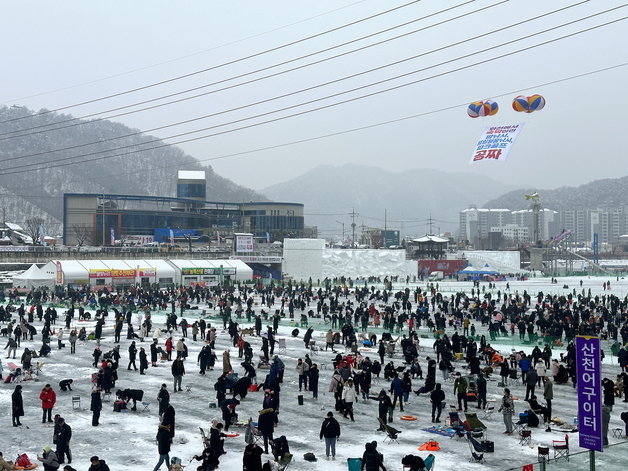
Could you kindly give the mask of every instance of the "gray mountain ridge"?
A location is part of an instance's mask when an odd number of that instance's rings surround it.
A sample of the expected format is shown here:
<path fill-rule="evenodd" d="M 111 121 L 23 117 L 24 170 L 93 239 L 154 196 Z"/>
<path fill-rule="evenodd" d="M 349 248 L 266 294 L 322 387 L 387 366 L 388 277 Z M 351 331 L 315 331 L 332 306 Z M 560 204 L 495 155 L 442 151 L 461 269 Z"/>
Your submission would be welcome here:
<path fill-rule="evenodd" d="M 78 120 L 60 123 L 74 118 L 70 115 L 43 111 L 34 112 L 24 107 L 0 107 L 0 193 L 5 221 L 23 224 L 30 217 L 43 217 L 49 234 L 60 233 L 61 228 L 64 193 L 106 193 L 176 197 L 177 170 L 205 170 L 207 179 L 207 199 L 211 201 L 230 202 L 265 201 L 266 197 L 257 192 L 236 184 L 227 178 L 217 175 L 209 165 L 203 165 L 196 159 L 175 146 L 143 151 L 138 150 L 163 145 L 164 141 L 150 142 L 158 138 L 144 134 L 128 135 L 140 132 L 110 120 Z M 45 165 L 72 163 L 66 166 L 51 168 Z M 117 157 L 101 158 L 118 153 L 126 154 Z M 58 152 L 52 150 L 70 147 L 74 148 Z M 100 155 L 96 152 L 116 149 Z M 31 157 L 20 157 L 31 154 L 41 154 Z M 110 140 L 119 136 L 127 136 L 120 139 Z"/>
<path fill-rule="evenodd" d="M 490 198 L 510 190 L 514 187 L 485 177 L 473 175 L 428 169 L 415 169 L 407 171 L 395 171 L 355 164 L 348 164 L 340 166 L 321 165 L 291 180 L 270 186 L 259 191 L 269 198 L 304 203 L 306 224 L 319 226 L 320 237 L 341 236 L 343 221 L 345 225 L 345 237 L 351 233 L 351 219 L 349 214 L 353 209 L 359 214 L 354 221 L 359 225 L 384 228 L 384 213 L 387 212 L 387 229 L 401 229 L 402 235 L 422 235 L 429 232 L 428 217 L 433 217 L 432 232 L 456 231 L 458 227 L 459 211 L 474 203 L 478 204 Z M 362 229 L 358 227 L 356 231 L 356 238 Z"/>
<path fill-rule="evenodd" d="M 488 200 L 483 207 L 490 208 L 506 208 L 514 210 L 528 209 L 530 201 L 526 201 L 524 195 L 539 192 L 541 205 L 545 208 L 558 211 L 576 209 L 596 209 L 615 208 L 628 206 L 628 176 L 618 178 L 597 180 L 578 186 L 572 187 L 566 186 L 549 190 L 536 189 L 532 187 L 510 191 L 497 198 Z"/>

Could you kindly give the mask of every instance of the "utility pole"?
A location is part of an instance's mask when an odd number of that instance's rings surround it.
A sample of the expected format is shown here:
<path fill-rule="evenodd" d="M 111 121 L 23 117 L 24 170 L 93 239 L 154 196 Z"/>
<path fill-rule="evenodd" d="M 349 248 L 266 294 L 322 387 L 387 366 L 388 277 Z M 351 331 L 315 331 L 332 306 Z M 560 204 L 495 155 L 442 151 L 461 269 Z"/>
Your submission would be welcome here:
<path fill-rule="evenodd" d="M 385 247 L 383 248 L 387 248 L 387 209 L 385 208 L 384 227 L 384 231 L 382 245 Z"/>
<path fill-rule="evenodd" d="M 351 228 L 352 226 L 352 248 L 355 248 L 355 230 L 356 226 L 355 219 L 359 214 L 355 212 L 354 208 L 352 208 L 352 213 L 351 211 L 350 215 L 352 219 Z"/>
<path fill-rule="evenodd" d="M 102 245 L 104 248 L 105 244 L 105 197 L 103 192 L 102 199 Z"/>
<path fill-rule="evenodd" d="M 433 220 L 431 217 L 431 212 L 428 219 L 429 223 L 429 232 L 430 236 L 432 234 L 432 230 Z"/>

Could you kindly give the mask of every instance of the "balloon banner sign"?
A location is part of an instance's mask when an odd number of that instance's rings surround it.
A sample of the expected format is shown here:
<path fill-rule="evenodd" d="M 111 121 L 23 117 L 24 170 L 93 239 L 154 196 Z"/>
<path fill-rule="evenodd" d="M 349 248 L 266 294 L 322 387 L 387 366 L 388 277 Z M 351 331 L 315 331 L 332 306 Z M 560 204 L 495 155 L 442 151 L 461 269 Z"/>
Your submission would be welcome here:
<path fill-rule="evenodd" d="M 482 161 L 505 161 L 511 147 L 525 123 L 519 123 L 521 124 L 486 127 L 477 143 L 470 161 L 471 164 Z"/>

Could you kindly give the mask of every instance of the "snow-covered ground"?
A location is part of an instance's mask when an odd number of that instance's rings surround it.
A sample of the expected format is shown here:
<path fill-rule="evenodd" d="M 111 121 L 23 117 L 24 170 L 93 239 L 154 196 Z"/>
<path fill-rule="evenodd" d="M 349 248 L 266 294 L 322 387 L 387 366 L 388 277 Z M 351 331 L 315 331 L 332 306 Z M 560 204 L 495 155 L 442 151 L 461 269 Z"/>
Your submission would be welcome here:
<path fill-rule="evenodd" d="M 0 449 L 6 459 L 14 459 L 18 453 L 28 453 L 33 460 L 45 445 L 52 445 L 52 427 L 41 423 L 41 411 L 38 396 L 44 384 L 52 383 L 59 397 L 53 413 L 60 413 L 74 431 L 71 445 L 74 467 L 85 471 L 89 466 L 89 456 L 96 455 L 107 461 L 112 470 L 152 470 L 158 459 L 155 439 L 158 422 L 156 397 L 161 384 L 165 382 L 171 392 L 171 401 L 176 411 L 176 434 L 170 455 L 181 458 L 184 464 L 203 449 L 198 427 L 208 428 L 212 418 L 220 419 L 220 409 L 209 409 L 208 403 L 215 400 L 214 383 L 221 372 L 221 352 L 230 347 L 233 367 L 242 376 L 244 372 L 220 322 L 216 319 L 209 321 L 220 330 L 216 344 L 218 360 L 216 368 L 205 376 L 199 375 L 195 360 L 202 345 L 202 341 L 193 342 L 191 336 L 186 340 L 190 353 L 183 382 L 184 392 L 173 393 L 170 363 L 165 362 L 148 370 L 145 376 L 126 370 L 128 339 L 120 342 L 122 355 L 116 388 L 143 389 L 151 410 L 123 413 L 113 413 L 112 402 L 104 403 L 99 427 L 92 427 L 89 406 L 91 385 L 93 341 L 77 345 L 77 355 L 69 354 L 69 347 L 60 351 L 54 348 L 38 378 L 22 383 L 26 416 L 22 419 L 23 427 L 13 428 L 10 421 L 11 384 L 0 384 L 0 406 L 3 430 L 0 434 Z M 326 462 L 324 456 L 324 443 L 318 439 L 320 426 L 327 412 L 335 410 L 333 395 L 327 392 L 332 370 L 332 352 L 321 352 L 313 358 L 321 370 L 318 401 L 305 391 L 305 405 L 299 406 L 296 361 L 307 353 L 302 340 L 303 328 L 298 338 L 290 336 L 294 326 L 286 319 L 279 328 L 280 337 L 286 338 L 287 350 L 279 354 L 287 366 L 281 393 L 281 405 L 276 436 L 286 435 L 296 460 L 290 467 L 295 470 L 346 470 L 346 458 L 362 456 L 365 442 L 376 440 L 388 470 L 401 469 L 400 460 L 404 455 L 414 453 L 425 457 L 427 452 L 417 452 L 417 447 L 429 440 L 438 440 L 441 449 L 436 453 L 436 469 L 501 470 L 536 462 L 538 445 L 551 446 L 552 439 L 561 439 L 565 434 L 533 429 L 531 446 L 520 446 L 518 437 L 502 435 L 504 428 L 500 413 L 484 421 L 489 429 L 487 439 L 495 441 L 495 453 L 486 455 L 486 465 L 468 463 L 470 452 L 467 442 L 433 434 L 423 430 L 431 425 L 429 398 L 412 395 L 403 413 L 417 415 L 418 421 L 406 422 L 399 420 L 400 412 L 395 410 L 393 426 L 401 430 L 398 444 L 383 443 L 384 435 L 377 431 L 377 405 L 375 401 L 355 403 L 355 424 L 336 415 L 341 424 L 341 437 L 337 447 L 337 462 Z M 592 292 L 602 294 L 602 283 L 608 278 L 584 278 L 580 289 L 579 278 L 559 279 L 557 284 L 550 284 L 548 279 L 536 279 L 522 282 L 510 281 L 510 292 L 564 292 L 591 288 Z M 554 385 L 553 414 L 570 423 L 576 414 L 576 394 L 570 385 Z M 242 453 L 244 446 L 244 429 L 232 428 L 242 435 L 227 440 L 220 467 L 224 470 L 242 470 Z M 609 448 L 597 460 L 607 471 L 625 469 L 619 462 L 628 455 L 628 444 Z M 239 418 L 245 421 L 251 416 L 256 422 L 262 401 L 262 392 L 248 394 L 238 408 Z M 440 281 L 439 286 L 443 292 L 470 291 L 471 283 Z M 610 428 L 623 427 L 618 415 L 628 408 L 619 399 L 613 410 Z M 622 297 L 628 293 L 628 281 L 611 279 L 612 293 Z M 102 343 L 103 352 L 114 347 L 111 321 L 107 322 Z M 604 367 L 604 375 L 614 378 L 619 368 L 608 354 Z M 499 401 L 502 392 L 494 378 L 489 382 L 489 399 Z M 431 355 L 431 338 L 423 340 L 420 362 L 426 371 L 425 357 Z M 75 392 L 59 392 L 58 381 L 73 377 Z M 390 386 L 384 379 L 374 380 L 373 393 Z M 520 383 L 510 384 L 515 396 L 524 397 L 525 391 Z M 446 382 L 444 388 L 448 403 L 453 404 L 452 383 Z M 320 459 L 315 464 L 304 461 L 302 455 L 311 451 Z M 163 327 L 164 314 L 153 313 L 154 327 Z M 257 358 L 261 342 L 259 338 L 248 337 Z M 19 356 L 25 347 L 39 349 L 40 342 L 23 342 L 18 351 Z M 77 410 L 72 407 L 72 395 L 81 396 L 81 408 Z M 328 327 L 318 323 L 315 338 L 324 344 L 320 334 Z M 507 342 L 495 346 L 508 354 L 514 346 Z M 572 459 L 572 469 L 585 469 L 584 462 Z M 185 314 L 191 323 L 201 311 L 193 310 Z M 94 327 L 94 322 L 75 322 L 76 327 L 86 325 L 88 332 Z M 579 450 L 575 433 L 572 437 L 572 453 Z M 517 413 L 524 410 L 524 403 L 521 399 L 516 403 Z M 493 291 L 504 290 L 506 283 L 499 283 Z M 609 434 L 611 444 L 622 441 Z M 9 372 L 3 354 L 4 375 Z M 395 364 L 400 364 L 402 360 L 399 355 L 394 357 Z M 413 387 L 421 386 L 422 380 L 414 380 Z M 264 375 L 264 370 L 258 370 L 258 379 Z M 191 392 L 185 392 L 185 385 L 191 385 Z M 39 333 L 42 325 L 35 323 Z M 406 287 L 400 283 L 395 288 Z"/>

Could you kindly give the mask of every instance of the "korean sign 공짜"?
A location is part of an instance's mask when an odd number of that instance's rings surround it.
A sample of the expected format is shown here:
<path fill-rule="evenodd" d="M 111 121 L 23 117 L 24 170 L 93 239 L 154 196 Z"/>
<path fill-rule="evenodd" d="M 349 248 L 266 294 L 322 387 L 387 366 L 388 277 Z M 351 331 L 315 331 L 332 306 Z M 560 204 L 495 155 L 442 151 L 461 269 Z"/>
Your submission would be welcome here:
<path fill-rule="evenodd" d="M 514 125 L 496 126 L 486 128 L 477 143 L 475 149 L 471 158 L 470 163 L 475 163 L 481 161 L 505 161 L 512 145 L 516 139 L 523 126 L 523 123 Z"/>
<path fill-rule="evenodd" d="M 576 336 L 576 363 L 578 408 L 579 446 L 590 450 L 603 451 L 602 430 L 602 397 L 600 339 L 596 336 Z"/>

